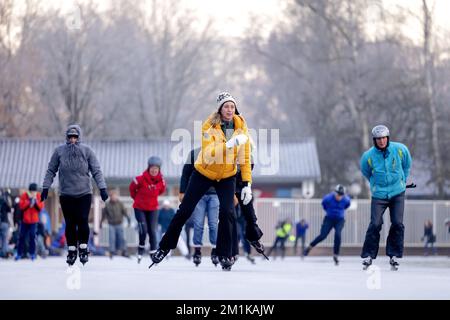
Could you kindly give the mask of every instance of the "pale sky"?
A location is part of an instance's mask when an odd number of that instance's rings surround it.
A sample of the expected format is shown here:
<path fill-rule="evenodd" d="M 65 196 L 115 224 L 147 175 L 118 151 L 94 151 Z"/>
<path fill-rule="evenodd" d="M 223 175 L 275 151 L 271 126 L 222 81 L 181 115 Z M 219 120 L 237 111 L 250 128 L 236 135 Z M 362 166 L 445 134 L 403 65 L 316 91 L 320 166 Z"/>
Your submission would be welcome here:
<path fill-rule="evenodd" d="M 264 20 L 262 33 L 267 33 L 276 22 L 282 18 L 282 12 L 286 5 L 287 1 L 283 0 L 179 0 L 184 4 L 198 13 L 199 18 L 206 20 L 212 17 L 221 34 L 225 36 L 236 37 L 244 36 L 245 31 L 251 22 L 250 18 L 252 15 Z M 442 28 L 450 31 L 450 21 L 449 17 L 450 9 L 450 0 L 433 0 L 436 4 L 435 13 L 436 24 Z M 420 15 L 422 0 L 383 0 L 385 4 L 394 10 L 399 6 L 405 7 Z M 70 11 L 77 2 L 74 0 L 45 0 L 44 4 L 51 6 L 62 7 L 63 11 Z M 422 36 L 417 20 L 412 18 L 404 31 L 409 37 L 418 39 Z M 107 8 L 109 3 L 115 0 L 96 0 L 100 7 Z"/>

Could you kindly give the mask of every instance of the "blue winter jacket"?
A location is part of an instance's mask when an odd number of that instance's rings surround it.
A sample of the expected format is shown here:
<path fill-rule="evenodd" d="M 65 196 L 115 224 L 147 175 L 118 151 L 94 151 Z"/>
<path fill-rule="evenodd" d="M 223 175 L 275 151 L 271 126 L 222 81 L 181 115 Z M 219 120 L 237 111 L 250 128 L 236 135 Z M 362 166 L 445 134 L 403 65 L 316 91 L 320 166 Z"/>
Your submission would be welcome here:
<path fill-rule="evenodd" d="M 344 195 L 340 201 L 337 201 L 335 197 L 335 192 L 331 192 L 324 197 L 322 201 L 322 206 L 323 208 L 326 212 L 326 216 L 332 218 L 340 218 L 340 219 L 344 218 L 345 214 L 345 210 L 350 206 L 351 201 L 349 197 L 345 195 Z"/>
<path fill-rule="evenodd" d="M 405 191 L 407 178 L 409 176 L 412 159 L 408 148 L 403 144 L 391 141 L 385 151 L 382 151 L 373 146 L 362 155 L 360 163 L 362 174 L 367 178 L 370 183 L 370 187 L 373 198 L 384 199 L 389 199 Z"/>

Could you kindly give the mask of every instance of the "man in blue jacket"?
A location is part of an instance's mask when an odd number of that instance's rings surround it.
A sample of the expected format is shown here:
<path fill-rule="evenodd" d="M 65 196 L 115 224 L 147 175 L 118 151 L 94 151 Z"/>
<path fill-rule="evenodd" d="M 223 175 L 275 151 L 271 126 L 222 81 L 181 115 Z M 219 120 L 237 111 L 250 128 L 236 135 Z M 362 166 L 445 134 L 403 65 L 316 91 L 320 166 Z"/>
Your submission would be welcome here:
<path fill-rule="evenodd" d="M 337 266 L 339 262 L 338 258 L 341 242 L 341 234 L 345 221 L 345 210 L 349 208 L 351 202 L 350 197 L 346 195 L 344 186 L 340 185 L 336 185 L 335 191 L 328 194 L 322 199 L 322 206 L 326 213 L 325 217 L 322 224 L 320 233 L 310 244 L 304 251 L 304 256 L 307 256 L 312 248 L 325 239 L 333 228 L 335 229 L 334 245 L 333 254 L 334 252 L 333 259 Z"/>
<path fill-rule="evenodd" d="M 373 128 L 372 133 L 374 146 L 369 149 L 362 155 L 360 164 L 362 173 L 370 183 L 370 187 L 372 196 L 371 207 L 371 220 L 366 235 L 361 255 L 363 262 L 364 269 L 366 269 L 372 264 L 372 260 L 376 258 L 379 247 L 380 232 L 383 224 L 383 215 L 386 209 L 389 208 L 391 224 L 386 246 L 386 253 L 390 258 L 390 263 L 393 270 L 397 269 L 399 264 L 397 259 L 402 257 L 403 253 L 404 239 L 404 230 L 403 219 L 406 183 L 409 174 L 412 160 L 408 147 L 400 143 L 390 141 L 389 136 L 389 129 L 383 125 L 378 125 Z"/>

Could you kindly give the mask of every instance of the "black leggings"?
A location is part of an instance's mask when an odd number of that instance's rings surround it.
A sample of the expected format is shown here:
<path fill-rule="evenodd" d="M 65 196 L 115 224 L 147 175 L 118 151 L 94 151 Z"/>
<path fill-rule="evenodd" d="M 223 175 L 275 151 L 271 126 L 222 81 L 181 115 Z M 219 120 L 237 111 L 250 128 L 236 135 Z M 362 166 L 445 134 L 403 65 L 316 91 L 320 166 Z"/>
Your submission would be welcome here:
<path fill-rule="evenodd" d="M 211 186 L 215 188 L 220 202 L 218 232 L 217 238 L 216 255 L 221 256 L 230 257 L 234 255 L 233 248 L 234 240 L 237 237 L 232 232 L 237 232 L 236 223 L 236 215 L 233 202 L 235 190 L 235 178 L 234 176 L 217 181 L 209 179 L 201 174 L 195 169 L 191 176 L 183 199 L 176 214 L 170 224 L 167 231 L 162 238 L 160 242 L 160 248 L 165 250 L 170 249 L 175 249 L 183 226 L 192 214 L 198 202 Z"/>
<path fill-rule="evenodd" d="M 135 217 L 138 223 L 139 241 L 139 246 L 144 247 L 147 233 L 149 234 L 150 250 L 151 251 L 157 250 L 157 234 L 158 214 L 158 210 L 146 211 L 135 208 Z"/>
<path fill-rule="evenodd" d="M 64 196 L 60 196 L 60 202 L 66 224 L 65 233 L 68 246 L 78 246 L 78 244 L 88 244 L 89 238 L 89 224 L 88 222 L 91 205 L 92 195 L 88 194 L 81 197 Z"/>

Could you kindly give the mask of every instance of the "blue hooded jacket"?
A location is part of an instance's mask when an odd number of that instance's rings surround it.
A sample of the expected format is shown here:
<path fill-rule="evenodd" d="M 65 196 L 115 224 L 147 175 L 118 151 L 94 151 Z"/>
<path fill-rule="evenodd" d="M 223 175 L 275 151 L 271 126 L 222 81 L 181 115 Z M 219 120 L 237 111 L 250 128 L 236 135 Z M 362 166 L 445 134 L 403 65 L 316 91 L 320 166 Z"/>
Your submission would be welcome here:
<path fill-rule="evenodd" d="M 406 187 L 406 182 L 409 175 L 412 159 L 408 148 L 403 144 L 396 142 L 390 142 L 387 148 L 383 151 L 373 147 L 368 150 L 362 155 L 360 163 L 362 174 L 367 178 L 370 183 L 370 187 L 373 198 L 382 199 L 389 199 L 405 191 Z"/>

